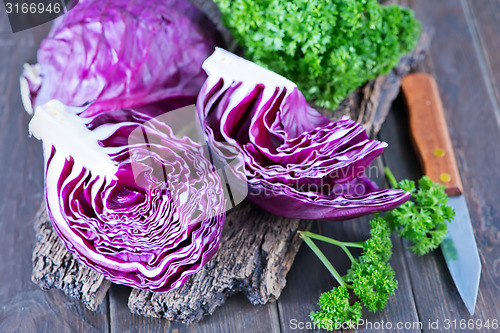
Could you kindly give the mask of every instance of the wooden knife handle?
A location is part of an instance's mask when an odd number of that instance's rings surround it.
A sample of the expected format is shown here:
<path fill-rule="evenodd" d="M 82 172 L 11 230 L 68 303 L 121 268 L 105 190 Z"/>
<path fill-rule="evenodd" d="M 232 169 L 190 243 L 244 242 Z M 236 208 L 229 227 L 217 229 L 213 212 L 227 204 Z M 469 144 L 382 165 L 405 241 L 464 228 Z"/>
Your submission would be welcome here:
<path fill-rule="evenodd" d="M 421 164 L 425 175 L 429 177 L 434 181 L 446 186 L 446 193 L 451 196 L 462 194 L 463 189 L 452 145 L 450 138 L 442 104 L 437 85 L 433 77 L 424 73 L 414 73 L 406 76 L 402 81 L 402 88 L 406 101 L 409 113 L 411 137 Z"/>

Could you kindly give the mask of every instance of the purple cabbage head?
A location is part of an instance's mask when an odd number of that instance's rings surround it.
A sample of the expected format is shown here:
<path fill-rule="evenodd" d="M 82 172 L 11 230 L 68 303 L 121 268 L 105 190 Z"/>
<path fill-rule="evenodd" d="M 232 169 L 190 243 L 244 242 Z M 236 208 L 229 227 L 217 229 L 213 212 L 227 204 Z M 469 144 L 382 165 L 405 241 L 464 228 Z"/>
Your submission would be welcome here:
<path fill-rule="evenodd" d="M 87 265 L 106 276 L 111 281 L 150 291 L 165 292 L 178 287 L 197 271 L 216 253 L 226 210 L 226 201 L 221 179 L 205 153 L 203 145 L 176 131 L 163 121 L 143 116 L 152 110 L 118 110 L 103 112 L 94 117 L 83 117 L 79 116 L 86 108 L 68 107 L 58 101 L 54 100 L 37 108 L 30 124 L 30 132 L 43 141 L 45 162 L 45 193 L 48 212 L 55 230 L 68 249 Z M 154 106 L 141 107 L 148 109 Z"/>
<path fill-rule="evenodd" d="M 374 159 L 382 153 L 387 143 L 369 139 L 363 127 L 345 117 L 338 121 L 331 121 L 309 106 L 295 84 L 276 74 L 221 49 L 217 50 L 203 65 L 208 77 L 198 98 L 197 109 L 203 124 L 210 145 L 219 156 L 226 159 L 241 157 L 249 189 L 249 199 L 274 214 L 294 218 L 342 220 L 374 212 L 392 209 L 409 199 L 410 194 L 398 189 L 379 189 L 365 174 L 366 169 Z"/>
<path fill-rule="evenodd" d="M 201 67 L 202 62 L 212 53 L 219 37 L 214 26 L 203 13 L 187 0 L 80 0 L 78 4 L 66 14 L 56 19 L 48 37 L 42 41 L 38 54 L 38 65 L 32 66 L 26 65 L 22 81 L 24 106 L 30 111 L 52 99 L 56 99 L 69 106 L 83 106 L 91 103 L 81 116 L 91 116 L 103 111 L 130 108 L 163 100 L 170 110 L 195 103 L 196 97 L 206 77 Z"/>

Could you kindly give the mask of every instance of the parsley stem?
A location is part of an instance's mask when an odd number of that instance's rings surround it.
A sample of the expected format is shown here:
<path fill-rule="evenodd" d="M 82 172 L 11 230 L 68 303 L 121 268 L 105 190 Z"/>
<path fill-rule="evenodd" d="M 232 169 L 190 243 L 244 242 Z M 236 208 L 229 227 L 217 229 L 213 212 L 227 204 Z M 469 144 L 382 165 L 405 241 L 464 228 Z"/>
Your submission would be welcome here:
<path fill-rule="evenodd" d="M 392 188 L 396 188 L 397 186 L 397 182 L 395 177 L 391 170 L 390 170 L 388 166 L 384 167 L 384 172 Z"/>
<path fill-rule="evenodd" d="M 305 234 L 307 232 L 298 231 L 299 235 L 321 261 L 340 285 L 346 285 L 346 284 L 340 275 L 323 253 L 312 240 L 312 239 Z"/>
<path fill-rule="evenodd" d="M 339 246 L 344 251 L 351 261 L 352 263 L 355 260 L 352 254 L 347 247 L 361 248 L 362 250 L 363 246 L 363 242 L 343 242 L 324 236 L 320 235 L 307 231 L 303 231 L 302 233 L 308 237 L 314 239 L 326 242 L 335 245 Z"/>
<path fill-rule="evenodd" d="M 360 248 L 363 249 L 364 247 L 364 242 L 343 242 L 344 245 L 348 247 Z"/>
<path fill-rule="evenodd" d="M 363 246 L 364 242 L 344 242 L 333 239 L 329 237 L 324 236 L 307 231 L 301 231 L 303 234 L 310 238 L 316 239 L 321 241 L 328 242 L 328 243 L 342 247 L 342 246 L 359 248 L 363 248 Z"/>

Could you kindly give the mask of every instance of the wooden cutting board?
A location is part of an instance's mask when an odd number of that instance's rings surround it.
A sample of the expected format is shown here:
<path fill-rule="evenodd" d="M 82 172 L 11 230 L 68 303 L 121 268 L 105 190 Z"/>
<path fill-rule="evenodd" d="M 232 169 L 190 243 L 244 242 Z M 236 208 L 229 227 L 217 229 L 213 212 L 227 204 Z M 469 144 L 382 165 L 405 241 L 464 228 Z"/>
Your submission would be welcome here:
<path fill-rule="evenodd" d="M 128 305 L 133 313 L 191 323 L 201 320 L 205 315 L 209 315 L 231 295 L 242 292 L 252 304 L 264 304 L 278 298 L 286 283 L 286 275 L 290 268 L 301 243 L 296 231 L 309 229 L 311 221 L 281 218 L 268 213 L 248 201 L 244 202 L 228 213 L 223 229 L 219 251 L 201 271 L 194 275 L 180 288 L 167 293 L 155 293 L 133 289 L 129 296 Z M 32 260 L 33 264 L 32 281 L 44 289 L 58 288 L 71 297 L 81 300 L 90 310 L 95 310 L 105 297 L 111 284 L 100 274 L 83 265 L 75 256 L 68 252 L 53 230 L 43 203 L 35 221 L 36 239 Z M 408 73 L 419 61 L 428 47 L 430 39 L 428 34 L 424 32 L 415 51 L 411 54 L 401 59 L 397 67 L 390 73 L 370 81 L 347 97 L 336 110 L 319 110 L 332 119 L 338 119 L 343 115 L 347 115 L 364 126 L 372 137 L 376 135 L 387 115 L 391 104 L 398 94 L 402 77 Z M 231 44 L 230 34 L 220 23 L 220 14 L 217 8 L 211 1 L 193 0 L 217 24 L 227 42 Z"/>

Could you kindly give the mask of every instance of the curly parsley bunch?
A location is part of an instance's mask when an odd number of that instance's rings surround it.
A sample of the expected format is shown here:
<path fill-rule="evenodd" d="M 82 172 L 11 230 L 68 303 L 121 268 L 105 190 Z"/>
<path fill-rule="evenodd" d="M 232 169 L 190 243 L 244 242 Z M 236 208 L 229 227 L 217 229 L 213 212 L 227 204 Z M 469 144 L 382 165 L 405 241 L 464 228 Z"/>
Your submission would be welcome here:
<path fill-rule="evenodd" d="M 421 24 L 415 19 L 412 11 L 395 5 L 389 6 L 382 6 L 375 0 L 215 0 L 221 10 L 223 23 L 232 31 L 235 38 L 245 49 L 246 56 L 255 62 L 288 78 L 296 83 L 307 99 L 318 106 L 333 109 L 350 93 L 365 82 L 389 71 L 397 64 L 399 57 L 411 51 L 415 46 L 421 31 Z"/>

